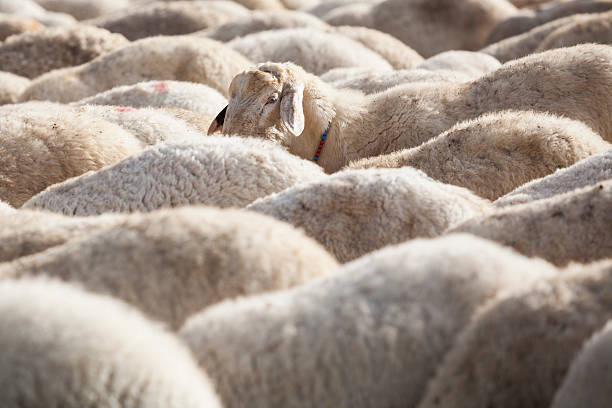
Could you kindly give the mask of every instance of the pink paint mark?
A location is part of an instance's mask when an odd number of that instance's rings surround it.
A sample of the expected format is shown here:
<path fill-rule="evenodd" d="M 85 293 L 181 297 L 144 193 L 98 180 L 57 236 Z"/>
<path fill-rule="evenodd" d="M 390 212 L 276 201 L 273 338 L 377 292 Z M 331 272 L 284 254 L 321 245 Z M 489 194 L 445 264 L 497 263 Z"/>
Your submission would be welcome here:
<path fill-rule="evenodd" d="M 118 112 L 122 112 L 120 113 L 126 112 L 130 112 L 135 111 L 135 109 L 130 107 L 115 107 L 115 110 Z"/>
<path fill-rule="evenodd" d="M 168 84 L 165 82 L 160 82 L 152 84 L 151 83 L 151 87 L 155 90 L 155 92 L 159 93 L 167 89 L 168 88 Z"/>

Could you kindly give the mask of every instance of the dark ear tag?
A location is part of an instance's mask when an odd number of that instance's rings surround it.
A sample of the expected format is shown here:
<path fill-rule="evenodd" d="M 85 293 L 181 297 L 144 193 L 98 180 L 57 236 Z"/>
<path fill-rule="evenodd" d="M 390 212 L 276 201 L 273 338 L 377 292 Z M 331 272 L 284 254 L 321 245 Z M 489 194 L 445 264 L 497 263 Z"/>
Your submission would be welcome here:
<path fill-rule="evenodd" d="M 213 133 L 221 132 L 223 127 L 224 122 L 227 109 L 227 105 L 216 117 L 212 122 L 208 130 L 208 135 L 215 134 Z"/>

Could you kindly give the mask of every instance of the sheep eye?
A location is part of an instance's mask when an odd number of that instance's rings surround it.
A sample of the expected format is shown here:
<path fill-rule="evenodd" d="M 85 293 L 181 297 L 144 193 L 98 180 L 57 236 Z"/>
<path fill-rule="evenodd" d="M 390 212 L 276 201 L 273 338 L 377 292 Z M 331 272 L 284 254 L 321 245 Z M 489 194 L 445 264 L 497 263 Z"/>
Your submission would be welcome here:
<path fill-rule="evenodd" d="M 273 103 L 274 103 L 278 100 L 278 96 L 279 95 L 275 94 L 271 96 L 270 96 L 266 102 L 266 105 Z"/>

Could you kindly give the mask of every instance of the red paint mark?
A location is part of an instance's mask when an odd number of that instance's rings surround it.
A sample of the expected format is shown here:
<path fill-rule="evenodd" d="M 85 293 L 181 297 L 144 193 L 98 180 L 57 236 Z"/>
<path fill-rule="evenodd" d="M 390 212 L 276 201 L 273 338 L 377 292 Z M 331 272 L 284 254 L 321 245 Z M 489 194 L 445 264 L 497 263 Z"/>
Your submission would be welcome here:
<path fill-rule="evenodd" d="M 115 107 L 115 110 L 118 112 L 130 112 L 135 111 L 135 109 L 130 107 Z"/>
<path fill-rule="evenodd" d="M 151 84 L 151 87 L 158 93 L 163 91 L 167 89 L 168 88 L 168 84 L 165 82 L 156 82 L 158 83 Z"/>

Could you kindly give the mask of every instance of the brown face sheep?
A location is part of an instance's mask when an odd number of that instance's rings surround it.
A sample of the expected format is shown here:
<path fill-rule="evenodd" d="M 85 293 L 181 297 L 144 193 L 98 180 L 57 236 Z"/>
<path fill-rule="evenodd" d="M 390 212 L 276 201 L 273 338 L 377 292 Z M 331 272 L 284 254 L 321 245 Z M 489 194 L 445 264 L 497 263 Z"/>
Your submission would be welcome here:
<path fill-rule="evenodd" d="M 0 265 L 0 277 L 5 278 L 45 275 L 80 284 L 89 290 L 119 298 L 135 306 L 147 314 L 175 329 L 179 328 L 187 317 L 209 305 L 228 298 L 287 288 L 336 271 L 338 264 L 321 246 L 293 227 L 262 215 L 236 210 L 223 210 L 201 207 L 187 207 L 142 214 L 138 213 L 125 216 L 122 222 L 77 238 L 34 255 Z"/>
<path fill-rule="evenodd" d="M 79 65 L 90 61 L 101 55 L 106 54 L 116 49 L 126 46 L 129 42 L 121 34 L 112 34 L 106 30 L 84 25 L 76 25 L 69 27 L 49 28 L 13 36 L 0 45 L 0 70 L 9 72 L 29 78 L 34 78 L 55 69 Z"/>
<path fill-rule="evenodd" d="M 375 167 L 392 168 L 410 166 L 422 170 L 429 176 L 442 182 L 467 188 L 484 198 L 495 200 L 531 180 L 551 174 L 557 169 L 567 167 L 584 158 L 612 149 L 612 144 L 606 142 L 583 123 L 542 113 L 511 111 L 489 114 L 458 124 L 451 129 L 415 148 L 402 150 L 385 155 L 366 158 L 349 164 L 348 168 L 371 168 Z"/>
<path fill-rule="evenodd" d="M 587 266 L 577 265 L 570 271 L 565 271 L 556 276 L 536 281 L 527 287 L 500 293 L 498 297 L 473 316 L 472 321 L 456 339 L 453 347 L 439 367 L 436 376 L 431 379 L 423 401 L 419 404 L 418 408 L 459 408 L 492 407 L 518 408 L 533 407 L 550 407 L 555 393 L 561 384 L 573 359 L 577 355 L 585 341 L 608 321 L 612 312 L 612 260 Z M 592 407 L 578 404 L 571 407 Z M 609 406 L 609 388 L 607 392 Z"/>
<path fill-rule="evenodd" d="M 475 218 L 450 229 L 449 232 L 467 232 L 507 245 L 528 256 L 539 256 L 557 265 L 565 265 L 572 261 L 585 263 L 612 257 L 612 184 L 612 179 L 594 185 L 546 199 L 505 207 L 483 218 Z"/>
<path fill-rule="evenodd" d="M 343 171 L 320 180 L 302 184 L 258 200 L 249 205 L 245 209 L 268 215 L 303 229 L 308 235 L 321 243 L 343 263 L 377 249 L 418 237 L 435 237 L 452 225 L 467 219 L 487 214 L 489 202 L 476 196 L 468 190 L 435 181 L 416 169 L 404 168 L 400 169 L 376 169 Z"/>
<path fill-rule="evenodd" d="M 509 63 L 494 71 L 471 82 L 460 84 L 421 83 L 398 86 L 381 93 L 366 96 L 356 91 L 334 89 L 315 76 L 292 64 L 265 63 L 243 72 L 234 78 L 229 89 L 230 97 L 228 106 L 211 126 L 211 133 L 222 125 L 222 133 L 265 138 L 284 145 L 290 152 L 306 159 L 315 159 L 328 172 L 336 171 L 354 160 L 417 146 L 447 130 L 457 123 L 486 113 L 513 109 L 552 113 L 584 122 L 605 140 L 612 141 L 612 122 L 607 119 L 612 108 L 612 47 L 603 45 L 580 45 L 532 55 Z"/>
<path fill-rule="evenodd" d="M 3 407 L 47 408 L 52 407 L 72 408 L 95 407 L 186 408 L 221 408 L 221 404 L 207 377 L 198 367 L 189 351 L 176 337 L 145 317 L 135 309 L 115 299 L 90 293 L 76 287 L 47 279 L 24 279 L 0 281 L 0 389 Z"/>
<path fill-rule="evenodd" d="M 0 116 L 0 195 L 0 199 L 18 207 L 34 195 L 51 185 L 92 170 L 96 170 L 141 150 L 141 143 L 131 134 L 116 125 L 89 114 L 73 112 L 71 109 L 52 104 L 42 104 L 34 106 L 5 105 Z"/>
<path fill-rule="evenodd" d="M 180 337 L 189 345 L 201 365 L 211 376 L 226 407 L 285 408 L 325 407 L 344 408 L 389 407 L 414 407 L 422 395 L 427 382 L 459 333 L 477 309 L 502 290 L 523 285 L 537 278 L 554 275 L 557 269 L 540 260 L 524 258 L 509 250 L 472 236 L 461 234 L 432 240 L 414 240 L 378 251 L 344 266 L 336 274 L 284 291 L 227 301 L 211 306 L 189 319 L 180 332 Z"/>
<path fill-rule="evenodd" d="M 76 101 L 120 85 L 129 85 L 150 80 L 173 80 L 202 83 L 208 85 L 226 95 L 228 85 L 236 74 L 252 65 L 245 57 L 220 43 L 209 39 L 185 36 L 165 37 L 161 36 L 143 39 L 99 57 L 88 63 L 76 67 L 60 69 L 38 77 L 25 91 L 21 97 L 22 101 L 37 100 L 48 100 L 60 102 L 69 102 Z"/>

